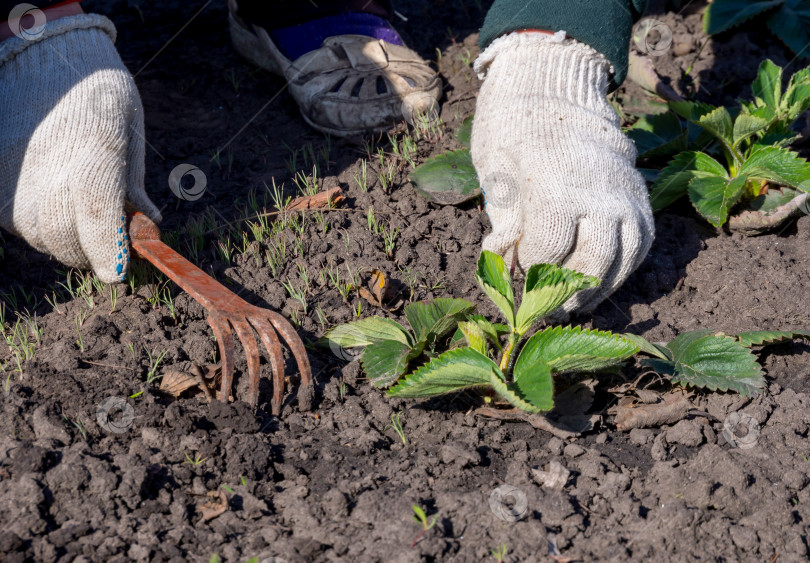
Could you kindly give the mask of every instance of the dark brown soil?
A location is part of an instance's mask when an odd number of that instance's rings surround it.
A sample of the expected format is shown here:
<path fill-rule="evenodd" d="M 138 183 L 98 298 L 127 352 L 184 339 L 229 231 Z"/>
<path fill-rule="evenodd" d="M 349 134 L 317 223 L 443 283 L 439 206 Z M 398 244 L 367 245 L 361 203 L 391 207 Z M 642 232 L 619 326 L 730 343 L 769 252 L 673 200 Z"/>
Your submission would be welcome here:
<path fill-rule="evenodd" d="M 0 293 L 31 296 L 27 308 L 35 312 L 44 337 L 34 356 L 12 375 L 0 401 L 0 549 L 5 561 L 207 561 L 214 553 L 227 561 L 483 561 L 505 543 L 508 561 L 540 561 L 557 554 L 576 560 L 802 561 L 808 558 L 810 347 L 800 343 L 775 347 L 762 354 L 769 382 L 767 391 L 752 401 L 725 394 L 697 394 L 694 405 L 712 415 L 684 420 L 670 427 L 618 432 L 606 412 L 616 398 L 606 391 L 618 377 L 600 383 L 592 411 L 603 415 L 595 430 L 568 444 L 524 423 L 485 420 L 470 412 L 483 401 L 473 393 L 426 401 L 390 400 L 363 379 L 357 362 L 346 363 L 325 350 L 310 350 L 317 383 L 314 412 L 298 413 L 293 389 L 279 418 L 269 416 L 269 384 L 263 385 L 258 415 L 243 402 L 206 404 L 197 397 L 169 398 L 146 381 L 152 357 L 166 351 L 158 372 L 211 362 L 216 347 L 201 307 L 174 288 L 174 308 L 150 304 L 153 287 L 119 285 L 115 308 L 106 289 L 92 301 L 66 298 L 59 264 L 7 236 L 0 268 Z M 403 298 L 465 297 L 492 315 L 471 275 L 489 221 L 479 206 L 433 207 L 418 196 L 407 180 L 408 165 L 398 161 L 392 188 L 382 189 L 376 157 L 370 160 L 367 193 L 353 179 L 366 152 L 362 142 L 329 140 L 305 126 L 281 79 L 243 64 L 228 45 L 225 3 L 197 4 L 86 1 L 85 5 L 113 18 L 119 30 L 118 46 L 142 93 L 148 126 L 147 189 L 164 211 L 164 230 L 178 249 L 190 256 L 192 222 L 206 215 L 216 231 L 207 234 L 194 260 L 251 302 L 298 316 L 301 337 L 313 343 L 329 326 L 370 314 L 402 315 L 381 311 L 353 294 L 345 303 L 322 270 L 378 269 L 401 284 Z M 729 333 L 758 328 L 807 328 L 810 323 L 810 218 L 805 217 L 781 232 L 753 238 L 714 231 L 684 203 L 657 216 L 657 242 L 642 267 L 593 316 L 574 320 L 601 328 L 639 333 L 652 340 L 669 340 L 681 331 L 708 328 Z M 273 277 L 258 242 L 226 264 L 213 249 L 225 223 L 244 215 L 250 190 L 278 184 L 294 196 L 293 171 L 312 168 L 300 151 L 292 171 L 290 152 L 309 143 L 318 156 L 323 188 L 341 186 L 348 199 L 342 211 L 327 212 L 328 230 L 309 220 L 300 255 L 291 241 L 286 264 Z M 682 77 L 704 40 L 699 19 L 706 2 L 691 2 L 683 12 L 662 2 L 651 8 L 691 50 L 656 58 L 656 67 L 677 89 L 720 104 L 746 95 L 757 64 L 766 55 L 783 64 L 793 57 L 766 32 L 751 26 L 708 43 L 694 62 L 691 82 Z M 417 162 L 457 145 L 450 133 L 473 111 L 479 83 L 468 64 L 476 56 L 475 35 L 488 3 L 403 1 L 396 6 L 409 21 L 397 23 L 412 46 L 437 63 L 445 83 L 442 116 L 448 127 L 442 140 L 420 140 Z M 169 191 L 166 178 L 175 165 L 186 162 L 199 166 L 208 176 L 208 193 L 197 202 L 180 202 Z M 738 411 L 753 417 L 762 427 L 753 449 L 732 448 L 721 435 L 726 415 Z M 109 397 L 123 397 L 135 418 L 117 434 L 99 426 L 96 409 Z M 573 473 L 561 492 L 537 485 L 530 471 L 556 459 Z M 401 232 L 391 257 L 367 226 L 367 208 Z M 198 511 L 210 491 L 226 491 L 227 511 L 204 523 Z M 301 269 L 311 278 L 307 312 L 287 294 L 282 281 L 302 287 Z M 412 504 L 421 505 L 438 523 L 412 546 L 421 529 L 412 519 Z M 518 489 L 505 505 L 493 503 L 493 490 L 506 486 Z M 400 412 L 407 444 L 403 444 L 390 422 Z M 617 94 L 624 101 L 639 93 L 630 84 Z M 76 316 L 85 316 L 79 347 Z M 43 301 L 56 292 L 57 307 Z M 627 378 L 641 373 L 630 365 Z"/>

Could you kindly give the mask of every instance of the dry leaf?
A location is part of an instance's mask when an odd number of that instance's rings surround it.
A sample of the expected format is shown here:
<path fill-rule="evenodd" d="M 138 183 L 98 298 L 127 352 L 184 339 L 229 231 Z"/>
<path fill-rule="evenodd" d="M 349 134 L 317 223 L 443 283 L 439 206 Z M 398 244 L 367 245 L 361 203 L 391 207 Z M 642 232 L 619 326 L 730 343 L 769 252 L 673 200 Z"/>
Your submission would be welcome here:
<path fill-rule="evenodd" d="M 616 416 L 615 421 L 618 430 L 629 430 L 634 428 L 655 427 L 667 424 L 672 424 L 685 418 L 692 405 L 689 400 L 689 395 L 677 390 L 661 395 L 659 402 L 649 404 L 641 403 L 636 398 L 628 396 L 622 397 L 619 401 L 615 411 Z"/>
<path fill-rule="evenodd" d="M 178 398 L 183 392 L 196 387 L 197 389 L 202 391 L 208 401 L 212 401 L 214 397 L 212 390 L 217 388 L 221 374 L 220 364 L 212 365 L 207 366 L 205 371 L 194 363 L 188 367 L 188 371 L 172 370 L 164 370 L 161 380 L 160 390 L 168 393 Z"/>
<path fill-rule="evenodd" d="M 560 491 L 564 488 L 570 476 L 570 471 L 557 461 L 550 461 L 546 471 L 535 468 L 531 469 L 532 476 L 537 483 L 544 487 Z"/>
<path fill-rule="evenodd" d="M 164 370 L 159 389 L 162 391 L 169 393 L 175 397 L 179 397 L 182 393 L 191 388 L 198 386 L 198 379 L 193 375 L 184 372 L 172 370 Z"/>
<path fill-rule="evenodd" d="M 372 305 L 377 307 L 386 308 L 391 311 L 398 309 L 400 304 L 392 308 L 385 305 L 391 302 L 395 296 L 395 292 L 394 285 L 384 273 L 377 269 L 372 269 L 369 273 L 368 287 L 359 287 L 358 294 Z"/>
<path fill-rule="evenodd" d="M 201 514 L 200 522 L 206 522 L 222 514 L 227 510 L 228 506 L 227 498 L 223 490 L 215 491 L 208 491 L 207 496 L 212 499 L 197 507 L 197 511 Z"/>

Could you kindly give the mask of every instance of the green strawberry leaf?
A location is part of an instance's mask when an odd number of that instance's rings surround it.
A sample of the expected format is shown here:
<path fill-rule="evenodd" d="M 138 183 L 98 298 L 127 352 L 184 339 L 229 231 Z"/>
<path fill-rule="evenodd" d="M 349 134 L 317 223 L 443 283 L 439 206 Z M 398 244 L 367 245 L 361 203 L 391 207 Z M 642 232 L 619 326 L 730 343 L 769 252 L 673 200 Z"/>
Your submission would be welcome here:
<path fill-rule="evenodd" d="M 663 360 L 672 360 L 671 352 L 665 346 L 650 342 L 638 335 L 627 333 L 621 335 L 624 339 L 633 343 L 638 347 L 640 351 Z"/>
<path fill-rule="evenodd" d="M 490 378 L 493 371 L 500 374 L 500 370 L 494 362 L 479 352 L 471 348 L 461 348 L 448 351 L 435 358 L 401 380 L 398 384 L 387 391 L 388 396 L 411 398 L 426 397 L 448 393 L 471 387 L 485 386 L 490 384 Z"/>
<path fill-rule="evenodd" d="M 767 20 L 767 24 L 771 31 L 797 55 L 807 57 L 807 47 L 810 42 L 810 3 L 806 0 L 784 0 L 780 8 L 771 13 Z"/>
<path fill-rule="evenodd" d="M 738 202 L 743 193 L 747 179 L 744 175 L 731 180 L 719 177 L 696 178 L 690 183 L 688 188 L 690 199 L 697 211 L 716 227 L 722 226 L 728 219 L 729 211 L 733 205 Z"/>
<path fill-rule="evenodd" d="M 791 341 L 799 337 L 810 339 L 810 331 L 806 330 L 798 330 L 796 331 L 749 331 L 738 334 L 737 338 L 742 345 L 747 347 L 756 346 L 763 346 L 780 343 L 787 341 Z"/>
<path fill-rule="evenodd" d="M 430 158 L 420 165 L 410 174 L 409 179 L 417 191 L 430 201 L 443 205 L 457 205 L 476 198 L 482 194 L 469 149 L 451 150 L 441 155 Z"/>
<path fill-rule="evenodd" d="M 553 382 L 549 366 L 544 361 L 539 360 L 531 364 L 525 364 L 521 367 L 521 371 L 515 370 L 515 382 L 507 384 L 502 378 L 500 372 L 491 371 L 490 384 L 498 394 L 515 407 L 528 412 L 542 412 L 551 410 L 553 406 Z"/>
<path fill-rule="evenodd" d="M 703 178 L 715 176 L 726 177 L 727 172 L 724 166 L 710 156 L 701 152 L 688 151 L 679 154 L 663 169 L 650 189 L 650 201 L 654 211 L 659 211 L 687 194 L 689 183 L 694 179 L 699 177 Z"/>
<path fill-rule="evenodd" d="M 465 147 L 469 148 L 471 144 L 471 135 L 474 116 L 470 115 L 462 121 L 455 133 L 456 140 Z"/>
<path fill-rule="evenodd" d="M 764 147 L 754 151 L 745 161 L 740 169 L 739 175 L 744 175 L 753 180 L 766 180 L 779 184 L 801 189 L 805 191 L 810 191 L 810 164 L 803 158 L 799 157 L 796 153 L 784 148 L 776 147 Z"/>
<path fill-rule="evenodd" d="M 766 214 L 771 213 L 783 205 L 788 203 L 802 192 L 789 188 L 775 189 L 771 188 L 764 194 L 758 196 L 748 202 L 748 208 L 755 211 L 759 211 Z"/>
<path fill-rule="evenodd" d="M 510 326 L 514 326 L 515 322 L 514 303 L 514 295 L 511 277 L 502 258 L 498 255 L 489 251 L 482 251 L 478 261 L 477 271 L 475 275 L 476 280 L 486 294 L 500 309 Z"/>
<path fill-rule="evenodd" d="M 335 345 L 341 348 L 350 348 L 361 347 L 380 342 L 391 340 L 400 342 L 405 345 L 411 346 L 413 341 L 411 336 L 402 325 L 392 320 L 378 317 L 370 317 L 338 326 L 327 331 L 320 344 Z"/>
<path fill-rule="evenodd" d="M 731 145 L 733 141 L 733 122 L 729 111 L 724 107 L 718 107 L 711 112 L 700 117 L 696 122 L 699 125 L 714 135 L 726 145 Z"/>
<path fill-rule="evenodd" d="M 371 344 L 365 348 L 361 360 L 361 364 L 364 371 L 373 385 L 379 388 L 388 387 L 398 380 L 406 371 L 411 347 L 395 340 L 388 340 Z"/>
<path fill-rule="evenodd" d="M 417 341 L 423 340 L 434 341 L 445 336 L 455 328 L 456 324 L 474 310 L 475 305 L 463 299 L 438 298 L 430 302 L 418 302 L 407 305 L 403 311 L 415 335 Z"/>
<path fill-rule="evenodd" d="M 775 64 L 771 60 L 767 59 L 760 64 L 757 76 L 752 84 L 752 92 L 755 99 L 759 105 L 763 105 L 775 109 L 779 108 L 781 104 L 782 86 L 782 68 Z"/>
<path fill-rule="evenodd" d="M 684 385 L 724 391 L 731 389 L 745 396 L 755 394 L 764 387 L 765 381 L 756 358 L 749 350 L 734 338 L 722 335 L 717 336 L 708 331 L 694 331 L 681 334 L 666 346 L 672 354 L 672 361 L 656 359 L 643 360 L 642 364 L 651 367 L 660 373 L 671 375 L 673 383 Z"/>
<path fill-rule="evenodd" d="M 710 35 L 720 33 L 738 25 L 759 14 L 780 5 L 784 0 L 762 0 L 758 1 L 746 0 L 714 0 L 706 9 L 703 20 L 704 32 Z"/>
<path fill-rule="evenodd" d="M 578 291 L 595 287 L 600 283 L 597 278 L 551 264 L 535 264 L 529 268 L 525 278 L 523 298 L 517 314 L 515 331 L 521 335 L 528 331 L 535 322 L 551 313 L 566 302 Z"/>
<path fill-rule="evenodd" d="M 745 113 L 739 115 L 734 122 L 733 131 L 733 144 L 736 148 L 742 142 L 753 135 L 764 131 L 769 123 L 766 119 Z"/>
<path fill-rule="evenodd" d="M 660 156 L 670 156 L 687 149 L 687 131 L 677 114 L 671 111 L 656 115 L 647 115 L 640 118 L 626 133 L 636 146 L 638 153 L 638 158 L 648 158 Z"/>
<path fill-rule="evenodd" d="M 547 328 L 535 334 L 526 342 L 515 364 L 515 374 L 541 361 L 549 366 L 552 372 L 587 372 L 598 371 L 618 364 L 639 351 L 639 345 L 621 335 L 595 330 L 590 330 L 579 327 L 565 327 L 557 326 Z"/>
<path fill-rule="evenodd" d="M 486 356 L 487 354 L 487 335 L 481 327 L 477 323 L 470 321 L 458 322 L 458 330 L 460 330 L 466 340 L 469 347 Z"/>

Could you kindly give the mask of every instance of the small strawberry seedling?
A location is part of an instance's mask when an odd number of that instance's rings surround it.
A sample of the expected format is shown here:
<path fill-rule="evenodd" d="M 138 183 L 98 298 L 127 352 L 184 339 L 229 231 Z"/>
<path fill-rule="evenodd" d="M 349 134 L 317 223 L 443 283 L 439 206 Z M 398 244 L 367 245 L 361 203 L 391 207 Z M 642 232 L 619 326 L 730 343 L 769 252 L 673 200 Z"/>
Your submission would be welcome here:
<path fill-rule="evenodd" d="M 714 226 L 719 227 L 726 223 L 733 208 L 740 202 L 750 203 L 751 210 L 768 212 L 792 199 L 800 192 L 810 192 L 810 164 L 787 146 L 799 137 L 790 127 L 801 113 L 810 107 L 810 67 L 793 74 L 784 92 L 782 88 L 782 69 L 767 59 L 760 66 L 757 77 L 752 85 L 754 102 L 741 102 L 740 108 L 731 110 L 702 103 L 687 101 L 670 102 L 671 111 L 704 131 L 695 141 L 701 150 L 687 150 L 678 154 L 660 173 L 651 187 L 650 199 L 654 210 L 660 210 L 687 194 L 695 209 Z M 655 131 L 655 125 L 671 127 L 672 116 L 650 118 L 642 128 L 631 135 L 638 144 L 650 135 L 669 140 L 671 135 Z M 684 136 L 668 141 L 668 147 L 686 143 L 693 137 L 685 131 Z M 641 156 L 653 156 L 666 146 L 655 148 L 651 146 Z M 700 138 L 709 139 L 709 144 L 700 142 Z"/>
<path fill-rule="evenodd" d="M 405 398 L 423 398 L 473 388 L 488 388 L 514 407 L 533 413 L 549 411 L 554 407 L 554 376 L 566 373 L 602 371 L 617 366 L 640 351 L 652 357 L 641 363 L 666 377 L 674 384 L 723 391 L 732 390 L 744 395 L 756 394 L 766 385 L 762 370 L 751 348 L 810 336 L 810 331 L 756 331 L 742 333 L 735 337 L 705 330 L 684 332 L 667 344 L 653 344 L 639 336 L 573 327 L 549 326 L 526 338 L 533 326 L 560 307 L 577 292 L 598 286 L 596 278 L 553 265 L 539 264 L 532 266 L 526 274 L 521 303 L 516 305 L 512 279 L 502 257 L 485 250 L 480 256 L 475 277 L 485 294 L 494 302 L 507 322 L 499 325 L 473 313 L 474 305 L 461 299 L 439 299 L 429 303 L 414 303 L 404 309 L 413 333 L 394 320 L 372 317 L 338 326 L 327 332 L 324 340 L 333 347 L 362 349 L 361 364 L 372 383 L 379 387 L 389 387 L 387 395 Z"/>
<path fill-rule="evenodd" d="M 617 365 L 637 352 L 640 348 L 632 341 L 612 333 L 575 327 L 548 327 L 525 340 L 525 335 L 540 320 L 553 312 L 579 291 L 597 286 L 599 279 L 553 265 L 537 264 L 527 270 L 521 304 L 516 306 L 512 279 L 502 257 L 484 250 L 479 259 L 476 280 L 486 294 L 497 306 L 507 321 L 507 325 L 498 325 L 476 315 L 458 323 L 459 333 L 453 341 L 464 340 L 468 345 L 452 349 L 434 358 L 403 379 L 388 391 L 389 396 L 406 397 L 426 397 L 471 388 L 490 388 L 511 405 L 529 412 L 549 411 L 553 406 L 553 375 L 566 372 L 597 371 Z"/>

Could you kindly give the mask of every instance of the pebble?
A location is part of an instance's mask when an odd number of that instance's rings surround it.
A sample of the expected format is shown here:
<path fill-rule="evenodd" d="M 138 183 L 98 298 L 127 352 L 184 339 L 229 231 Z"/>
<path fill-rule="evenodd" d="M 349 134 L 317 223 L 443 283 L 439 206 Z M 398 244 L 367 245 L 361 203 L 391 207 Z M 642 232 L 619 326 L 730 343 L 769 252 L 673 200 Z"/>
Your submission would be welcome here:
<path fill-rule="evenodd" d="M 555 455 L 560 455 L 563 453 L 564 443 L 560 438 L 556 437 L 552 437 L 546 444 L 546 448 L 550 454 Z"/>
<path fill-rule="evenodd" d="M 666 431 L 666 440 L 671 443 L 681 444 L 688 447 L 695 447 L 700 445 L 703 441 L 703 434 L 698 423 L 691 420 L 682 420 Z"/>
<path fill-rule="evenodd" d="M 567 457 L 577 457 L 584 454 L 586 450 L 580 446 L 576 444 L 569 444 L 565 446 L 563 453 Z"/>

